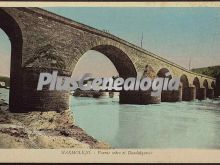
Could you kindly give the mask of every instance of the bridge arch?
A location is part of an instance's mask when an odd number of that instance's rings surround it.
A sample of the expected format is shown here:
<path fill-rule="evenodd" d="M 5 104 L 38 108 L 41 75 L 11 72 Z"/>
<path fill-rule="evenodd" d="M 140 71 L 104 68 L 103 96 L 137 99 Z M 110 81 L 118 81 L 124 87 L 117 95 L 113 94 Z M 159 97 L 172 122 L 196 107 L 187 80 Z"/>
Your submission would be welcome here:
<path fill-rule="evenodd" d="M 189 83 L 188 78 L 184 73 L 180 78 L 180 81 L 183 89 L 189 87 Z"/>
<path fill-rule="evenodd" d="M 215 90 L 215 97 L 216 97 L 220 96 L 220 73 L 216 76 L 216 80 L 215 85 L 216 85 Z"/>
<path fill-rule="evenodd" d="M 124 78 L 131 77 L 136 77 L 137 75 L 136 69 L 133 63 L 126 53 L 124 52 L 119 48 L 115 46 L 111 45 L 99 45 L 94 47 L 90 50 L 94 50 L 99 52 L 103 54 L 108 58 L 109 58 L 112 63 L 113 63 L 117 70 L 119 74 L 119 76 Z"/>
<path fill-rule="evenodd" d="M 104 44 L 102 45 L 97 45 L 90 48 L 84 49 L 81 54 L 78 55 L 77 60 L 78 61 L 74 61 L 71 65 L 71 72 L 73 71 L 76 65 L 76 64 L 85 53 L 90 50 L 94 50 L 101 53 L 107 57 L 113 64 L 118 72 L 120 77 L 126 78 L 127 77 L 136 77 L 137 75 L 136 69 L 133 63 L 126 53 L 124 52 L 119 48 L 115 46 L 111 45 Z"/>
<path fill-rule="evenodd" d="M 216 86 L 216 85 L 214 81 L 211 82 L 211 86 L 214 90 Z"/>
<path fill-rule="evenodd" d="M 193 85 L 195 86 L 196 92 L 196 99 L 199 99 L 199 92 L 200 86 L 200 82 L 198 78 L 199 77 L 195 77 L 193 81 Z"/>
<path fill-rule="evenodd" d="M 188 94 L 189 82 L 188 78 L 184 73 L 180 78 L 181 85 L 182 91 L 182 100 L 184 101 L 188 101 Z"/>
<path fill-rule="evenodd" d="M 161 93 L 161 101 L 164 102 L 169 102 L 176 101 L 177 98 L 175 96 L 175 98 L 173 97 L 174 93 L 174 91 L 163 90 Z M 171 72 L 166 68 L 161 68 L 157 73 L 157 77 L 166 78 L 167 78 L 171 79 L 172 77 Z M 170 75 L 166 75 L 169 73 L 170 73 Z"/>
<path fill-rule="evenodd" d="M 208 98 L 212 99 L 214 96 L 214 90 L 212 89 L 211 88 L 212 83 L 211 85 L 210 83 L 210 87 L 208 82 L 206 78 L 203 82 L 203 85 L 206 91 L 206 98 Z"/>
<path fill-rule="evenodd" d="M 95 46 L 90 49 L 85 51 L 86 52 L 90 50 L 94 50 L 101 53 L 109 59 L 115 67 L 119 75 L 119 77 L 121 77 L 125 79 L 129 77 L 136 77 L 137 75 L 136 69 L 133 63 L 126 53 L 121 50 L 120 48 L 116 47 L 117 46 L 102 44 L 104 45 L 101 45 Z M 127 93 L 131 93 L 127 91 L 120 91 L 119 98 L 119 102 L 122 103 L 126 102 L 130 103 L 133 101 L 129 99 L 134 99 Z M 79 62 L 80 58 L 86 53 L 82 53 L 78 59 Z M 76 65 L 76 63 L 73 67 L 72 71 L 73 71 Z"/>
<path fill-rule="evenodd" d="M 39 72 L 51 72 L 54 70 L 58 70 L 59 76 L 70 76 L 79 58 L 88 50 L 95 50 L 105 54 L 113 62 L 121 77 L 136 76 L 136 71 L 143 71 L 146 64 L 149 64 L 153 67 L 158 69 L 158 65 L 165 66 L 172 70 L 173 75 L 180 75 L 183 73 L 190 77 L 196 76 L 175 64 L 159 57 L 150 52 L 145 51 L 130 43 L 110 34 L 108 34 L 93 28 L 59 16 L 41 9 L 33 8 L 0 8 L 0 28 L 2 28 L 10 38 L 12 46 L 11 75 L 10 110 L 15 112 L 44 111 L 62 111 L 69 108 L 69 93 L 61 91 L 36 91 L 36 86 L 38 82 Z M 183 77 L 182 81 L 183 87 L 187 86 L 185 82 Z M 142 103 L 147 104 L 144 100 L 143 102 L 135 102 L 138 104 Z M 132 97 L 136 97 L 136 95 L 129 95 Z M 208 77 L 207 80 L 211 81 Z M 23 108 L 20 108 L 21 104 Z M 217 87 L 219 86 L 217 82 Z"/>
<path fill-rule="evenodd" d="M 206 89 L 206 91 L 209 87 L 208 86 L 208 81 L 206 79 L 203 81 L 203 85 Z"/>
<path fill-rule="evenodd" d="M 21 74 L 22 68 L 22 49 L 23 43 L 22 32 L 18 24 L 14 19 L 14 18 L 7 13 L 2 9 L 0 9 L 0 27 L 8 36 L 10 40 L 11 44 L 11 57 L 10 76 L 10 83 L 9 102 L 9 107 L 10 111 L 17 112 L 19 112 L 21 107 L 22 101 L 21 102 L 22 92 L 22 72 Z"/>
<path fill-rule="evenodd" d="M 217 90 L 218 92 L 217 87 L 217 82 L 216 81 L 212 81 L 211 84 L 211 88 L 213 89 L 214 93 L 214 97 L 218 97 L 218 93 Z"/>
<path fill-rule="evenodd" d="M 166 68 L 162 68 L 157 72 L 157 76 L 160 77 L 165 78 L 166 77 L 170 79 L 172 78 L 171 72 Z M 170 73 L 170 75 L 166 76 L 166 73 Z"/>

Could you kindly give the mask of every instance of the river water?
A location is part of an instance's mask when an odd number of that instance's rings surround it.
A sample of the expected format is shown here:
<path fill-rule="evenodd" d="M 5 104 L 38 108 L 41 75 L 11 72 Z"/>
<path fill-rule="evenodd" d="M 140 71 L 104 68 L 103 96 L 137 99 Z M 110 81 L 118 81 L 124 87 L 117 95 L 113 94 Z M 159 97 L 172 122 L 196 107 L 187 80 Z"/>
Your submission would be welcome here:
<path fill-rule="evenodd" d="M 71 97 L 71 108 L 73 112 L 76 124 L 85 130 L 90 135 L 97 139 L 105 142 L 109 144 L 114 148 L 200 148 L 209 149 L 220 148 L 220 100 L 212 100 L 185 102 L 169 103 L 165 103 L 149 105 L 122 105 L 118 103 L 118 97 L 113 98 L 103 97 L 98 99 L 85 97 Z M 0 89 L 0 99 L 4 99 L 8 101 L 8 95 L 9 91 L 4 89 Z"/>
<path fill-rule="evenodd" d="M 88 133 L 97 139 L 107 142 L 114 148 L 220 148 L 220 100 L 212 100 L 185 102 L 169 103 L 165 103 L 149 105 L 120 105 L 118 102 L 118 98 L 99 98 L 101 99 L 72 97 L 71 105 L 75 118 L 76 123 Z"/>

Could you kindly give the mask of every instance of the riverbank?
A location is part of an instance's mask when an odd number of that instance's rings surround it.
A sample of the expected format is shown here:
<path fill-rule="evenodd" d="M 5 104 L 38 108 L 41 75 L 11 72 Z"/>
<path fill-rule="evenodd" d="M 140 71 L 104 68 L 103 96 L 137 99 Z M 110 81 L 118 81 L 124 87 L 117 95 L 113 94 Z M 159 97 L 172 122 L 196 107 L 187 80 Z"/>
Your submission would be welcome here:
<path fill-rule="evenodd" d="M 111 147 L 103 142 L 100 142 L 95 139 L 87 134 L 84 130 L 75 125 L 72 112 L 69 110 L 62 112 L 40 112 L 18 113 L 13 113 L 9 112 L 7 103 L 1 100 L 0 101 L 0 148 L 57 148 L 93 148 L 106 149 Z"/>

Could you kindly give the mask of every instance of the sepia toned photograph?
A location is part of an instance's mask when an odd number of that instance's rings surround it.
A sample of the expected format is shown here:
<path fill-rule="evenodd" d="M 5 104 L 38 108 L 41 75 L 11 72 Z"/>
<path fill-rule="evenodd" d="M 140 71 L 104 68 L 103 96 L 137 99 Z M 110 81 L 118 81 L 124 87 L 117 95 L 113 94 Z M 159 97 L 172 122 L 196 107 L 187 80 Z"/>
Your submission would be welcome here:
<path fill-rule="evenodd" d="M 16 149 L 43 151 L 47 149 L 54 149 L 59 150 L 60 155 L 93 154 L 93 159 L 102 161 L 97 157 L 105 155 L 132 156 L 137 155 L 142 156 L 140 161 L 147 162 L 146 155 L 154 155 L 154 149 L 163 151 L 172 149 L 201 150 L 215 150 L 217 155 L 220 155 L 220 38 L 220 7 L 211 7 L 201 6 L 194 7 L 146 6 L 134 7 L 130 5 L 126 7 L 114 5 L 116 6 L 58 6 L 20 7 L 0 6 L 0 148 L 8 151 Z M 76 161 L 70 155 L 69 160 Z"/>

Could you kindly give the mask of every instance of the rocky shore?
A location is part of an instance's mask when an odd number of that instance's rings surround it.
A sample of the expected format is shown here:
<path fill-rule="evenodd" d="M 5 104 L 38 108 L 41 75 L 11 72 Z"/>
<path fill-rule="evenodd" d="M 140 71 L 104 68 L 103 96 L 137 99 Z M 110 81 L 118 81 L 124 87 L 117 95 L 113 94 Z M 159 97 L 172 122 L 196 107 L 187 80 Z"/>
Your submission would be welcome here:
<path fill-rule="evenodd" d="M 72 93 L 73 96 L 80 97 L 88 97 L 99 98 L 99 97 L 107 95 L 107 92 L 95 91 L 90 90 L 86 91 L 80 90 L 75 90 L 74 93 Z"/>
<path fill-rule="evenodd" d="M 8 104 L 1 100 L 0 101 L 0 148 L 49 148 L 57 148 L 55 149 L 64 148 L 93 148 L 106 149 L 111 147 L 109 145 L 99 141 L 88 135 L 85 131 L 74 124 L 73 113 L 69 110 L 62 112 L 40 112 L 18 113 L 13 113 L 9 112 L 8 108 Z"/>

